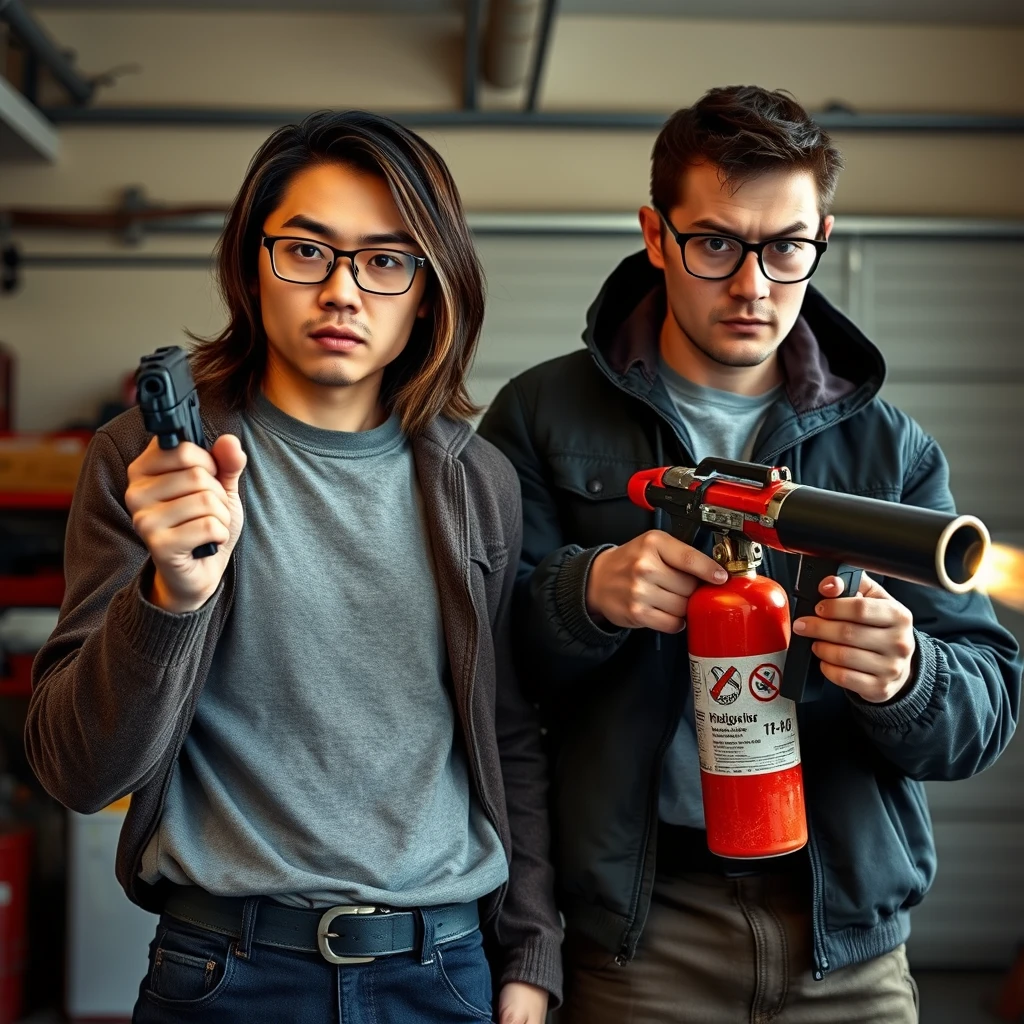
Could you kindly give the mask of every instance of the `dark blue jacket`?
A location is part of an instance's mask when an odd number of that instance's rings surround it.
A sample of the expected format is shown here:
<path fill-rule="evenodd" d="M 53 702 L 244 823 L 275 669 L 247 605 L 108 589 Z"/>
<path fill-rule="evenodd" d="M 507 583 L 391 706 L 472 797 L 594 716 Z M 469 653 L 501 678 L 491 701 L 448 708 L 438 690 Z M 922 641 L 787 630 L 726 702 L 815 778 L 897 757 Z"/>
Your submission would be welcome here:
<path fill-rule="evenodd" d="M 622 543 L 656 525 L 626 497 L 627 480 L 635 470 L 664 464 L 696 465 L 686 446 L 686 435 L 657 376 L 658 330 L 665 310 L 663 276 L 640 253 L 625 260 L 610 277 L 587 315 L 586 349 L 534 367 L 502 388 L 479 429 L 511 459 L 521 477 L 525 534 L 517 590 L 518 652 L 548 721 L 553 757 L 552 808 L 560 901 L 569 924 L 627 960 L 633 956 L 648 910 L 653 880 L 661 761 L 681 715 L 686 673 L 685 633 L 659 639 L 649 630 L 606 632 L 590 620 L 583 604 L 588 567 L 602 545 Z M 909 935 L 909 910 L 923 898 L 935 875 L 936 858 L 923 780 L 964 779 L 991 765 L 1011 738 L 1019 711 L 1021 668 L 1017 643 L 996 621 L 988 598 L 976 592 L 962 596 L 883 578 L 881 584 L 914 614 L 917 648 L 913 681 L 895 701 L 874 706 L 829 685 L 822 700 L 798 706 L 809 827 L 816 975 L 890 951 Z M 856 327 L 811 287 L 796 326 L 779 349 L 786 395 L 773 407 L 756 440 L 753 461 L 789 466 L 798 483 L 952 512 L 946 461 L 936 443 L 909 417 L 876 396 L 884 378 L 883 357 Z M 798 558 L 769 550 L 762 570 L 791 590 Z"/>

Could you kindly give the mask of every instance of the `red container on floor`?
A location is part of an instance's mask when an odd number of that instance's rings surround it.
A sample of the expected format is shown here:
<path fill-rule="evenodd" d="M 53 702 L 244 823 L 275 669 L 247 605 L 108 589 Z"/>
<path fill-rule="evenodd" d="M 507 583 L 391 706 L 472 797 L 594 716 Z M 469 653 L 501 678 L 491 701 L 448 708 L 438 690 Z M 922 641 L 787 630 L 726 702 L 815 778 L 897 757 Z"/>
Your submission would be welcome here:
<path fill-rule="evenodd" d="M 23 980 L 27 954 L 27 905 L 32 839 L 32 828 L 14 823 L 0 824 L 0 1024 L 10 1024 L 21 1016 L 23 997 Z"/>

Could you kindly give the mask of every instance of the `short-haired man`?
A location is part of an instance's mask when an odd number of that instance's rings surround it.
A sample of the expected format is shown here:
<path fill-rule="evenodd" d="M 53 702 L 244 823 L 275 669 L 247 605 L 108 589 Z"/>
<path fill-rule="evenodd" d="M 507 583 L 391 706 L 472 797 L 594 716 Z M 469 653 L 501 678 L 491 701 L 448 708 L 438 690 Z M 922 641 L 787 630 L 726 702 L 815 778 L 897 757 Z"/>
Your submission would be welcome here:
<path fill-rule="evenodd" d="M 633 471 L 666 464 L 696 465 L 708 455 L 789 466 L 800 483 L 944 510 L 952 509 L 945 461 L 935 442 L 912 420 L 877 397 L 885 369 L 879 351 L 808 284 L 833 225 L 830 209 L 841 159 L 827 137 L 792 98 L 753 87 L 716 89 L 668 120 L 653 149 L 652 204 L 639 212 L 647 252 L 627 258 L 611 275 L 587 315 L 586 350 L 544 364 L 514 379 L 496 398 L 480 429 L 516 464 L 524 499 L 524 545 L 517 595 L 521 652 L 549 719 L 553 753 L 553 822 L 560 901 L 567 920 L 565 1018 L 571 1024 L 651 1024 L 671 1021 L 800 1024 L 915 1021 L 916 997 L 904 950 L 910 912 L 931 884 L 936 860 L 921 780 L 964 778 L 993 763 L 1013 733 L 1020 698 L 1020 667 L 1015 640 L 996 624 L 988 599 L 865 578 L 858 598 L 841 600 L 838 578 L 825 580 L 815 616 L 794 623 L 814 644 L 830 685 L 823 699 L 800 707 L 800 734 L 810 831 L 807 849 L 766 862 L 726 861 L 707 851 L 684 632 L 688 597 L 699 583 L 723 582 L 726 573 L 705 554 L 660 531 L 625 495 Z M 796 558 L 769 551 L 763 571 L 791 587 Z"/>
<path fill-rule="evenodd" d="M 419 1024 L 492 1021 L 491 968 L 483 952 L 481 922 L 493 952 L 501 1024 L 542 1024 L 549 993 L 559 995 L 559 932 L 547 846 L 545 769 L 535 715 L 510 670 L 509 611 L 521 536 L 518 484 L 509 462 L 471 431 L 465 380 L 483 317 L 482 279 L 456 188 L 440 156 L 419 137 L 384 117 L 352 112 L 318 114 L 275 133 L 258 151 L 230 213 L 220 248 L 219 277 L 231 320 L 222 335 L 199 345 L 193 360 L 210 451 L 188 443 L 166 452 L 147 436 L 137 409 L 104 426 L 90 447 L 70 516 L 66 564 L 67 592 L 59 625 L 38 657 L 27 727 L 28 756 L 47 790 L 68 806 L 87 813 L 132 793 L 118 852 L 118 875 L 131 900 L 161 915 L 133 1019 L 139 1024 L 287 1022 Z M 219 549 L 202 560 L 192 550 L 210 541 Z"/>

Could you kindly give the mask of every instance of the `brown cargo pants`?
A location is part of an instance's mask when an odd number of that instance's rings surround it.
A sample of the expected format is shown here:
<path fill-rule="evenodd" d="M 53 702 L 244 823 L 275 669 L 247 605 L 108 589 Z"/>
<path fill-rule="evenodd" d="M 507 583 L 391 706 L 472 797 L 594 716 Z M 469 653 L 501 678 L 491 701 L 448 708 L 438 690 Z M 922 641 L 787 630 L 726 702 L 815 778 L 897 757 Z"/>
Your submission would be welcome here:
<path fill-rule="evenodd" d="M 650 910 L 634 961 L 618 967 L 613 955 L 591 941 L 570 933 L 565 946 L 566 996 L 556 1024 L 918 1024 L 918 998 L 903 946 L 877 958 L 828 973 L 820 982 L 813 977 L 811 916 L 806 882 L 803 875 L 771 874 L 737 878 L 693 873 L 678 877 L 658 876 Z"/>

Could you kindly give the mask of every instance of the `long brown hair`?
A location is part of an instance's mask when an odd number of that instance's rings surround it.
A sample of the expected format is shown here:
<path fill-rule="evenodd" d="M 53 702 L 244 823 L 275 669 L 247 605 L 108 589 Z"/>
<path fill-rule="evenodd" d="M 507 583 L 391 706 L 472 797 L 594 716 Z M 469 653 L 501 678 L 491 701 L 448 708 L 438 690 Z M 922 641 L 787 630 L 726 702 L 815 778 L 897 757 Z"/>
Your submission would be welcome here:
<path fill-rule="evenodd" d="M 479 337 L 484 313 L 483 276 L 454 181 L 441 156 L 419 136 L 388 118 L 362 111 L 321 112 L 275 131 L 253 156 L 240 190 L 231 207 L 216 253 L 219 287 L 229 313 L 229 323 L 219 335 L 206 339 L 195 337 L 192 366 L 196 382 L 233 408 L 248 405 L 258 392 L 266 368 L 267 346 L 259 309 L 258 262 L 263 221 L 280 203 L 291 178 L 303 169 L 322 162 L 347 164 L 383 177 L 402 216 L 428 258 L 430 313 L 418 321 L 402 354 L 385 369 L 381 400 L 398 415 L 405 431 L 415 436 L 438 414 L 465 420 L 478 411 L 464 386 Z"/>
<path fill-rule="evenodd" d="M 753 85 L 710 89 L 697 103 L 672 115 L 659 133 L 652 152 L 651 195 L 655 205 L 666 211 L 679 202 L 685 168 L 705 161 L 718 166 L 721 183 L 734 189 L 757 174 L 777 170 L 808 170 L 813 174 L 817 188 L 819 213 L 823 218 L 830 210 L 843 160 L 828 134 L 812 120 L 804 108 L 784 91 L 770 91 Z"/>

